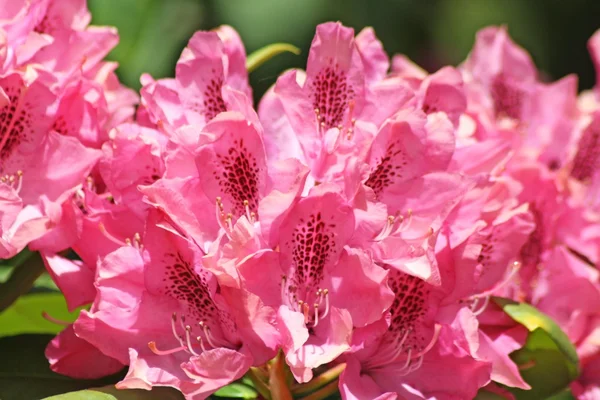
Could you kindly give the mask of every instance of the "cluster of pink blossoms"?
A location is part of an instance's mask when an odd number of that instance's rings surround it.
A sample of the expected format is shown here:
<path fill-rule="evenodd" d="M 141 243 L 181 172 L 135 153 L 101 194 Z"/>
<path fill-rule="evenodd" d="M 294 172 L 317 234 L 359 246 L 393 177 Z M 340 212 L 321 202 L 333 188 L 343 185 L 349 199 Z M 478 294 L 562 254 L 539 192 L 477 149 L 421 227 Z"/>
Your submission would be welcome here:
<path fill-rule="evenodd" d="M 130 367 L 119 388 L 177 387 L 188 399 L 202 399 L 282 353 L 297 383 L 309 382 L 317 371 L 345 364 L 338 386 L 343 399 L 471 399 L 481 387 L 511 398 L 502 386 L 528 389 L 509 353 L 523 346 L 528 330 L 507 317 L 490 299 L 493 294 L 532 304 L 556 320 L 577 347 L 584 372 L 571 388 L 581 400 L 600 395 L 600 279 L 596 269 L 600 256 L 600 88 L 578 96 L 575 76 L 551 84 L 540 82 L 530 57 L 510 40 L 504 27 L 481 30 L 469 58 L 458 68 L 445 67 L 430 75 L 401 55 L 390 60 L 370 28 L 358 33 L 335 22 L 318 25 L 305 70 L 285 71 L 254 110 L 242 41 L 230 26 L 194 34 L 179 59 L 173 80 L 142 76 L 141 102 L 133 119 L 136 95 L 120 86 L 113 73 L 115 64 L 100 61 L 118 40 L 113 29 L 90 27 L 84 0 L 64 2 L 4 0 L 0 2 L 0 145 L 2 258 L 9 258 L 25 247 L 39 251 L 71 309 L 92 305 L 50 343 L 45 353 L 55 371 L 77 378 L 95 378 Z M 600 33 L 588 43 L 600 77 Z M 80 260 L 65 257 L 71 248 Z"/>

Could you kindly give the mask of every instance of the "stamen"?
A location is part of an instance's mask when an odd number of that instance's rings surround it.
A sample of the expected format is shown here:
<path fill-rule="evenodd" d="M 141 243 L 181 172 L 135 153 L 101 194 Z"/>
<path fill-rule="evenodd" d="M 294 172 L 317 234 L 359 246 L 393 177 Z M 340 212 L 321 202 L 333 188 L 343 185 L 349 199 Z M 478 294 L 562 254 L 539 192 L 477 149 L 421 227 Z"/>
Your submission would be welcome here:
<path fill-rule="evenodd" d="M 406 361 L 404 365 L 400 370 L 401 371 L 402 371 L 406 370 L 409 366 L 411 362 L 412 357 L 412 349 L 413 348 L 409 347 Z"/>
<path fill-rule="evenodd" d="M 191 327 L 188 325 L 186 325 L 185 329 L 186 341 L 189 352 L 196 356 L 199 356 L 199 354 L 194 351 L 192 345 L 190 338 Z"/>
<path fill-rule="evenodd" d="M 152 341 L 148 343 L 149 350 L 150 349 L 154 354 L 159 355 L 168 355 L 176 353 L 181 351 L 185 351 L 187 347 L 183 346 L 178 347 L 168 350 L 161 350 L 157 348 L 155 343 L 156 342 Z"/>
<path fill-rule="evenodd" d="M 412 331 L 412 328 L 408 328 L 403 335 L 399 343 L 395 344 L 395 337 L 392 342 L 388 342 L 392 348 L 392 352 L 390 353 L 384 352 L 380 353 L 378 357 L 372 358 L 368 363 L 369 367 L 373 367 L 386 365 L 395 360 L 401 355 L 404 350 L 403 346 L 409 335 Z"/>
<path fill-rule="evenodd" d="M 133 239 L 134 247 L 139 250 L 141 250 L 143 247 L 141 243 L 141 238 L 140 234 L 136 232 L 133 237 Z"/>
<path fill-rule="evenodd" d="M 173 336 L 179 341 L 181 346 L 185 345 L 184 344 L 177 332 L 176 327 L 177 318 L 176 313 L 173 313 L 172 316 L 171 321 L 171 325 Z"/>
<path fill-rule="evenodd" d="M 90 192 L 91 192 L 95 191 L 95 187 L 93 178 L 90 176 L 89 175 L 86 179 L 87 187 Z"/>
<path fill-rule="evenodd" d="M 55 318 L 50 315 L 45 311 L 42 312 L 42 317 L 48 321 L 55 324 L 64 326 L 68 326 L 71 325 L 71 322 L 66 321 Z"/>
<path fill-rule="evenodd" d="M 210 330 L 207 324 L 202 321 L 200 321 L 199 324 L 203 329 L 205 336 L 210 346 L 211 346 L 214 348 L 220 347 L 216 345 L 214 339 L 211 335 Z"/>
<path fill-rule="evenodd" d="M 318 313 L 319 305 L 315 303 L 313 306 L 314 308 L 314 322 L 313 327 L 317 327 L 319 320 L 319 315 Z"/>
<path fill-rule="evenodd" d="M 475 316 L 477 316 L 483 313 L 486 309 L 488 305 L 490 300 L 490 296 L 486 296 L 484 300 L 484 302 L 482 306 L 475 310 L 475 302 L 474 304 L 471 308 L 472 311 Z"/>
<path fill-rule="evenodd" d="M 117 238 L 109 233 L 103 223 L 99 223 L 99 225 L 98 226 L 103 235 L 104 236 L 112 242 L 120 246 L 130 245 L 131 243 L 130 239 L 125 239 L 125 242 Z"/>
<path fill-rule="evenodd" d="M 406 222 L 399 228 L 402 230 L 406 230 L 411 225 L 413 212 L 412 209 L 408 209 L 407 212 L 407 218 L 403 218 L 403 223 Z"/>
<path fill-rule="evenodd" d="M 374 241 L 380 241 L 388 237 L 392 231 L 392 227 L 394 226 L 395 221 L 395 217 L 390 215 L 387 219 L 386 223 L 384 227 L 381 231 L 373 240 Z"/>
<path fill-rule="evenodd" d="M 206 352 L 207 351 L 204 345 L 204 343 L 201 336 L 197 336 L 196 339 L 198 341 L 203 352 Z"/>
<path fill-rule="evenodd" d="M 233 225 L 232 221 L 233 217 L 232 213 L 228 213 L 226 219 L 227 225 L 229 229 L 229 232 L 233 231 Z"/>
<path fill-rule="evenodd" d="M 441 331 L 441 325 L 437 323 L 434 327 L 434 333 L 428 345 L 422 350 L 418 353 L 414 355 L 414 358 L 424 355 L 431 350 L 436 343 L 439 338 Z"/>
<path fill-rule="evenodd" d="M 490 296 L 495 292 L 496 292 L 511 282 L 519 270 L 522 265 L 520 261 L 514 261 L 510 272 L 506 278 L 496 286 L 489 290 L 485 292 L 479 294 L 479 296 L 483 297 L 484 296 Z M 515 281 L 517 281 L 516 278 Z"/>
<path fill-rule="evenodd" d="M 18 170 L 16 174 L 18 178 L 17 183 L 15 190 L 18 194 L 22 188 L 23 176 L 23 172 L 20 170 Z"/>
<path fill-rule="evenodd" d="M 322 293 L 325 301 L 325 310 L 321 317 L 322 318 L 326 317 L 328 315 L 329 309 L 329 304 L 328 289 L 324 289 Z"/>
<path fill-rule="evenodd" d="M 253 222 L 251 216 L 251 214 L 249 206 L 249 201 L 247 200 L 243 200 L 243 204 L 245 209 L 246 216 L 251 223 Z"/>
<path fill-rule="evenodd" d="M 304 321 L 306 325 L 309 321 L 309 307 L 307 303 L 305 302 L 303 302 L 301 308 L 303 312 L 304 316 Z"/>

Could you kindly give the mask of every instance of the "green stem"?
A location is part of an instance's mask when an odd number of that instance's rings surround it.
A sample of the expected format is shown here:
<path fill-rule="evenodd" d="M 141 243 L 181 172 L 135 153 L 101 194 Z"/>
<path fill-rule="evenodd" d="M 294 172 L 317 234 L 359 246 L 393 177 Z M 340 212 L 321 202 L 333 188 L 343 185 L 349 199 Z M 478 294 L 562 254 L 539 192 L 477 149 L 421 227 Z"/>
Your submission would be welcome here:
<path fill-rule="evenodd" d="M 301 400 L 320 400 L 325 399 L 333 394 L 338 392 L 338 383 L 337 379 L 336 379 L 325 386 L 305 397 L 302 397 Z"/>
<path fill-rule="evenodd" d="M 0 312 L 2 312 L 17 300 L 19 296 L 28 292 L 32 287 L 37 278 L 46 270 L 42 259 L 39 253 L 36 252 L 31 254 L 22 264 L 15 267 L 7 281 L 1 284 L 0 285 Z"/>
<path fill-rule="evenodd" d="M 293 398 L 288 387 L 286 377 L 285 368 L 286 366 L 283 353 L 280 351 L 272 362 L 269 372 L 269 386 L 271 390 L 271 395 L 273 400 L 292 400 Z"/>
<path fill-rule="evenodd" d="M 345 368 L 347 364 L 341 363 L 326 371 L 306 384 L 299 385 L 293 388 L 291 392 L 295 395 L 304 395 L 312 392 L 324 386 L 329 383 L 338 378 Z"/>
<path fill-rule="evenodd" d="M 261 395 L 263 397 L 267 400 L 271 400 L 271 393 L 269 387 L 265 383 L 262 378 L 262 371 L 255 367 L 251 367 L 247 373 L 247 375 L 253 382 L 256 389 Z"/>

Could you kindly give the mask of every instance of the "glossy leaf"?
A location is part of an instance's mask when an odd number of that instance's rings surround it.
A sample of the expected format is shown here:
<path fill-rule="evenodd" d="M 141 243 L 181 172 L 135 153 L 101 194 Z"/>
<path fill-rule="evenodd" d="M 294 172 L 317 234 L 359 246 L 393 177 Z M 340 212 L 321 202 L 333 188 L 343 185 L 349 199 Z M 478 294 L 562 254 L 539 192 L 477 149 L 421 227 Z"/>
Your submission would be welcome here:
<path fill-rule="evenodd" d="M 572 377 L 576 377 L 578 373 L 579 360 L 576 349 L 568 337 L 556 323 L 549 317 L 529 304 L 522 303 L 518 303 L 508 299 L 496 297 L 494 301 L 503 308 L 503 309 L 510 317 L 524 326 L 531 332 L 538 328 L 540 328 L 548 334 L 567 358 L 576 368 Z"/>
<path fill-rule="evenodd" d="M 62 294 L 58 293 L 37 293 L 20 297 L 14 304 L 0 314 L 0 337 L 19 334 L 30 333 L 38 333 L 55 334 L 61 331 L 65 327 L 47 320 L 42 316 L 43 311 L 56 319 L 68 322 L 74 321 L 78 315 L 78 311 L 71 313 L 68 312 L 66 302 Z"/>
<path fill-rule="evenodd" d="M 552 319 L 532 306 L 501 298 L 494 298 L 495 302 L 502 307 L 509 316 L 527 328 L 530 332 L 524 347 L 512 353 L 511 357 L 519 367 L 521 376 L 533 388 L 529 390 L 524 390 L 513 388 L 508 389 L 520 400 L 530 400 L 545 399 L 562 392 L 579 373 L 579 362 L 576 350 L 566 335 Z"/>
<path fill-rule="evenodd" d="M 126 400 L 180 400 L 184 398 L 182 394 L 176 390 L 171 388 L 163 387 L 154 388 L 150 391 L 138 389 L 119 390 L 112 385 L 103 387 L 71 392 L 45 398 L 45 400 Z"/>
<path fill-rule="evenodd" d="M 282 53 L 289 52 L 299 56 L 301 50 L 291 44 L 283 43 L 275 43 L 257 50 L 252 53 L 247 57 L 246 66 L 248 72 L 252 72 L 269 60 L 274 57 Z"/>
<path fill-rule="evenodd" d="M 220 389 L 216 392 L 214 394 L 215 397 L 221 397 L 239 399 L 254 399 L 258 398 L 258 393 L 251 387 L 241 383 L 233 383 Z"/>
<path fill-rule="evenodd" d="M 0 352 L 3 361 L 0 365 L 0 399 L 18 400 L 23 399 L 39 399 L 57 394 L 94 387 L 98 387 L 116 383 L 123 377 L 123 373 L 114 375 L 97 380 L 75 380 L 51 371 L 44 355 L 44 350 L 48 342 L 52 339 L 54 335 L 20 335 L 0 338 Z"/>

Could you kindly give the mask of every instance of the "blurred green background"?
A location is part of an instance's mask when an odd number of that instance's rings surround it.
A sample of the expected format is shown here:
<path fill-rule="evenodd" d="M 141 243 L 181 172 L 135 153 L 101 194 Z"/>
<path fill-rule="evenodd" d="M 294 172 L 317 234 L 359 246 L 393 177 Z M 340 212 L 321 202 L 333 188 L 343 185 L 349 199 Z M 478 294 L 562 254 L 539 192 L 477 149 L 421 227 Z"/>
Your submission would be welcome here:
<path fill-rule="evenodd" d="M 124 83 L 134 88 L 139 88 L 139 77 L 142 72 L 150 72 L 155 78 L 173 76 L 176 61 L 191 34 L 198 29 L 210 29 L 222 24 L 232 25 L 242 35 L 248 53 L 273 42 L 287 42 L 302 48 L 302 56 L 287 54 L 279 56 L 251 75 L 256 99 L 275 81 L 278 73 L 288 67 L 304 67 L 308 50 L 317 23 L 332 20 L 338 20 L 358 31 L 366 26 L 373 26 L 389 54 L 404 53 L 429 71 L 433 71 L 446 64 L 458 65 L 466 56 L 472 46 L 476 30 L 491 24 L 507 24 L 511 36 L 529 51 L 545 79 L 556 79 L 572 72 L 580 76 L 580 89 L 590 88 L 594 83 L 594 72 L 586 47 L 587 40 L 596 29 L 600 28 L 600 0 L 139 0 L 88 0 L 95 25 L 115 25 L 120 30 L 121 42 L 109 57 L 120 62 L 119 74 Z"/>

